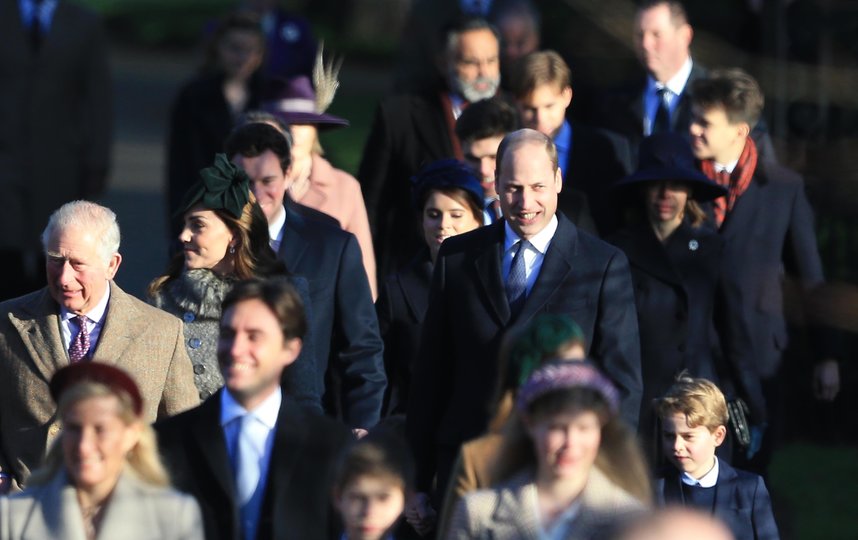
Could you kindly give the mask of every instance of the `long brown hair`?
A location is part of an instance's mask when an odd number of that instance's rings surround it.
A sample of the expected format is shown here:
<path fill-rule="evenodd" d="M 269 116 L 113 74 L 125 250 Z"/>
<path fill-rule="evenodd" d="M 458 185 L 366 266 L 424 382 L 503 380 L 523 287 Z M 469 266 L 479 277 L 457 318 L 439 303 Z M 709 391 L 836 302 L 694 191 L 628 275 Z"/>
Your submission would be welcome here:
<path fill-rule="evenodd" d="M 243 208 L 241 217 L 237 219 L 225 210 L 219 209 L 212 210 L 225 224 L 233 234 L 236 241 L 235 245 L 233 277 L 239 280 L 268 277 L 280 274 L 284 275 L 288 274 L 285 264 L 277 258 L 269 243 L 270 238 L 267 220 L 254 195 L 250 192 L 248 202 Z M 180 252 L 173 257 L 168 267 L 167 273 L 153 280 L 148 289 L 149 297 L 155 296 L 166 284 L 180 276 L 184 269 L 184 254 Z"/>

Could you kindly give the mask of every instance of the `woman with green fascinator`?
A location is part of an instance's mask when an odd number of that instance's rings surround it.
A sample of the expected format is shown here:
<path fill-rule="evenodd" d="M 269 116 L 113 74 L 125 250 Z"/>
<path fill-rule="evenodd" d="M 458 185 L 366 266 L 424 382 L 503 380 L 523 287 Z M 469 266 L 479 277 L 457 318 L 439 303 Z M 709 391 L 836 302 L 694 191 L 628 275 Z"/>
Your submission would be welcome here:
<path fill-rule="evenodd" d="M 179 237 L 182 247 L 170 263 L 166 274 L 154 280 L 148 290 L 151 302 L 156 306 L 184 320 L 185 343 L 192 363 L 196 383 L 201 399 L 206 399 L 224 385 L 217 359 L 217 347 L 222 300 L 238 281 L 253 278 L 276 278 L 289 280 L 303 300 L 305 311 L 310 318 L 309 289 L 305 278 L 290 274 L 269 245 L 268 223 L 249 186 L 249 178 L 245 172 L 231 163 L 224 154 L 217 154 L 213 165 L 200 171 L 198 181 L 188 190 L 181 208 L 183 225 Z M 304 407 L 321 413 L 321 393 L 316 384 L 316 365 L 310 336 L 304 336 L 302 351 L 297 361 L 284 374 L 284 391 Z"/>

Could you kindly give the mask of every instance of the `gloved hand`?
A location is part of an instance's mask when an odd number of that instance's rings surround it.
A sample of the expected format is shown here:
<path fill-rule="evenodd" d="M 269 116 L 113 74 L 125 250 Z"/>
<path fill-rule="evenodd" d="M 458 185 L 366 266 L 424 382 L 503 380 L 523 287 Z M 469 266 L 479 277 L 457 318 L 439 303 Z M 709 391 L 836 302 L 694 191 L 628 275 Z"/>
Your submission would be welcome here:
<path fill-rule="evenodd" d="M 752 425 L 750 428 L 750 442 L 746 451 L 746 459 L 751 460 L 756 453 L 760 450 L 766 425 L 762 424 L 760 425 Z"/>

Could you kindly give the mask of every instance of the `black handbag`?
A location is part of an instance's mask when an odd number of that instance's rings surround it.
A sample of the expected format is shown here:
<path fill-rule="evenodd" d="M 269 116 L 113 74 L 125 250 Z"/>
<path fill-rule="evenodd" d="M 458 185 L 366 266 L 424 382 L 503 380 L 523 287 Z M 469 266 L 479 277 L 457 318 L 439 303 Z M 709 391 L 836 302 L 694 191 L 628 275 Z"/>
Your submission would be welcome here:
<path fill-rule="evenodd" d="M 748 407 L 744 400 L 740 398 L 736 398 L 727 402 L 729 422 L 733 434 L 737 444 L 743 449 L 749 446 L 751 439 L 750 426 L 749 422 L 750 412 Z"/>

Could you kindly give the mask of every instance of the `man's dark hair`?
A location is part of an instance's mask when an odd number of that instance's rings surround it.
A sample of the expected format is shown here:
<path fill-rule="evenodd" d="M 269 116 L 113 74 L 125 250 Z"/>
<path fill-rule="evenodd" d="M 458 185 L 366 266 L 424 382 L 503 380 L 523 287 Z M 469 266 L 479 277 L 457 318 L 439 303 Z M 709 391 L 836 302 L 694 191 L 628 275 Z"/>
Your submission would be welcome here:
<path fill-rule="evenodd" d="M 254 279 L 238 282 L 225 297 L 222 303 L 222 313 L 227 311 L 231 307 L 243 301 L 259 300 L 274 314 L 278 321 L 285 340 L 304 337 L 307 330 L 307 325 L 303 303 L 295 288 L 284 278 L 273 278 L 271 279 Z"/>
<path fill-rule="evenodd" d="M 462 113 L 456 122 L 455 131 L 457 136 L 464 145 L 479 140 L 497 136 L 501 137 L 520 128 L 520 123 L 516 111 L 508 104 L 497 98 L 491 98 L 478 101 L 468 106 Z"/>
<path fill-rule="evenodd" d="M 712 70 L 706 78 L 695 80 L 692 84 L 690 96 L 692 105 L 707 111 L 714 108 L 723 108 L 730 123 L 735 124 L 746 122 L 752 129 L 760 119 L 764 104 L 764 96 L 760 87 L 756 80 L 746 72 L 738 68 Z"/>
<path fill-rule="evenodd" d="M 677 0 L 644 0 L 639 4 L 636 12 L 639 16 L 643 12 L 658 6 L 665 5 L 669 9 L 672 23 L 677 27 L 689 23 L 688 19 L 687 12 L 682 3 Z"/>
<path fill-rule="evenodd" d="M 225 144 L 226 153 L 231 158 L 237 155 L 245 157 L 257 157 L 268 150 L 272 151 L 277 157 L 284 172 L 288 170 L 291 164 L 291 147 L 286 137 L 274 127 L 265 123 L 249 123 L 235 128 L 228 137 Z"/>

